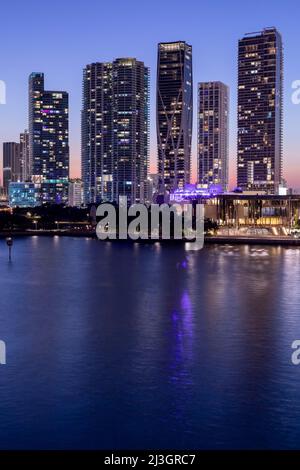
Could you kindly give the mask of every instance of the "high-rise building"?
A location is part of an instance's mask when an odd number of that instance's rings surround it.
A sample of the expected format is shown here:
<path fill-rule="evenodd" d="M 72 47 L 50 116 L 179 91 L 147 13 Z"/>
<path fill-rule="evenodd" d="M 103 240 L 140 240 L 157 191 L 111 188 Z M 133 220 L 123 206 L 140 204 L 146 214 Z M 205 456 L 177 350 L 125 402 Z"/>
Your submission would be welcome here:
<path fill-rule="evenodd" d="M 20 153 L 21 175 L 21 181 L 25 182 L 30 180 L 30 171 L 29 150 L 29 134 L 27 130 L 24 131 L 24 132 L 20 134 Z"/>
<path fill-rule="evenodd" d="M 157 132 L 158 154 L 158 172 L 160 177 L 161 191 L 169 191 L 173 189 L 184 187 L 186 183 L 190 182 L 193 103 L 192 53 L 192 47 L 185 42 L 180 41 L 168 43 L 159 43 L 158 48 L 157 79 Z"/>
<path fill-rule="evenodd" d="M 42 102 L 44 87 L 44 73 L 32 73 L 29 77 L 29 104 L 28 108 L 29 118 L 28 126 L 29 132 L 29 164 L 30 176 L 33 175 L 33 166 L 36 170 L 38 164 L 42 159 L 42 121 L 41 116 Z"/>
<path fill-rule="evenodd" d="M 228 187 L 228 148 L 229 128 L 228 124 L 229 100 L 229 89 L 225 84 L 219 81 L 213 82 L 202 82 L 198 84 L 198 183 L 201 187 L 208 188 L 215 184 L 221 187 L 223 191 L 227 191 Z"/>
<path fill-rule="evenodd" d="M 113 88 L 114 110 L 114 124 L 113 128 L 114 134 L 113 144 L 114 166 L 114 183 L 115 199 L 118 200 L 119 196 L 127 196 L 129 203 L 141 202 L 145 201 L 146 184 L 147 180 L 149 160 L 148 156 L 149 150 L 149 69 L 145 67 L 144 63 L 130 58 L 116 59 L 113 64 Z"/>
<path fill-rule="evenodd" d="M 82 125 L 82 173 L 84 197 L 84 203 L 97 203 L 101 201 L 113 201 L 113 113 L 112 90 L 112 63 L 94 63 L 86 66 L 83 73 Z"/>
<path fill-rule="evenodd" d="M 21 173 L 20 150 L 20 144 L 15 142 L 4 142 L 3 145 L 3 186 L 5 194 L 8 195 L 9 183 L 20 181 L 21 177 Z"/>
<path fill-rule="evenodd" d="M 237 171 L 238 186 L 245 190 L 264 191 L 268 193 L 278 193 L 282 177 L 282 125 L 283 103 L 283 51 L 281 35 L 275 28 L 267 28 L 260 32 L 247 34 L 239 41 L 238 62 L 238 148 Z"/>
<path fill-rule="evenodd" d="M 68 93 L 64 91 L 48 91 L 44 89 L 44 73 L 32 73 L 29 78 L 29 164 L 32 182 L 42 183 L 42 197 L 43 203 L 67 203 L 68 191 L 69 165 L 68 104 Z"/>
<path fill-rule="evenodd" d="M 96 63 L 85 66 L 83 77 L 82 141 L 82 177 L 84 189 L 84 200 L 85 204 L 103 201 L 118 201 L 119 196 L 127 196 L 129 203 L 144 202 L 145 196 L 148 168 L 149 138 L 149 70 L 143 63 L 132 58 L 117 59 L 111 63 Z"/>

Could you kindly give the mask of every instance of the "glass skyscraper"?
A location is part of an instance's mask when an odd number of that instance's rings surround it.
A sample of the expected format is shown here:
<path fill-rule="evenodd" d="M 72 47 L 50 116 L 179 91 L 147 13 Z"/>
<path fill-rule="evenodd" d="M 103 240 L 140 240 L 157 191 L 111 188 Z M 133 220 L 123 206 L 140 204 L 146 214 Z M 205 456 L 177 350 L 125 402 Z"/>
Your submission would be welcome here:
<path fill-rule="evenodd" d="M 278 193 L 282 178 L 282 122 L 283 100 L 283 51 L 281 35 L 275 28 L 267 28 L 260 32 L 247 34 L 239 41 L 238 60 L 238 148 L 237 171 L 238 186 L 245 190 L 263 191 L 271 194 Z"/>
<path fill-rule="evenodd" d="M 82 134 L 82 138 L 81 142 L 82 148 L 82 174 L 84 198 L 84 203 L 97 203 L 102 200 L 113 201 L 113 147 L 113 115 L 112 92 L 112 63 L 93 63 L 86 66 L 83 72 L 83 86 L 81 130 Z"/>
<path fill-rule="evenodd" d="M 94 63 L 86 66 L 83 73 L 82 143 L 82 177 L 84 189 L 84 203 L 97 203 L 101 201 L 118 201 L 119 196 L 127 196 L 129 203 L 143 202 L 145 198 L 148 168 L 149 138 L 149 69 L 141 62 L 133 58 L 121 58 L 109 63 Z"/>
<path fill-rule="evenodd" d="M 114 109 L 113 144 L 114 166 L 114 184 L 115 200 L 118 200 L 119 196 L 127 196 L 129 203 L 141 202 L 145 202 L 147 182 L 149 160 L 148 156 L 149 152 L 149 70 L 143 63 L 131 58 L 116 59 L 113 64 L 113 91 Z"/>
<path fill-rule="evenodd" d="M 30 175 L 33 182 L 38 183 L 42 183 L 42 199 L 43 203 L 66 203 L 68 196 L 69 162 L 69 156 L 68 93 L 64 91 L 48 91 L 44 89 L 44 73 L 32 73 L 29 78 L 29 161 Z"/>
<path fill-rule="evenodd" d="M 198 84 L 198 177 L 197 182 L 204 188 L 208 188 L 213 185 L 217 185 L 221 187 L 224 192 L 228 189 L 228 135 L 229 128 L 228 124 L 229 96 L 229 89 L 224 83 L 218 81 L 214 82 L 202 82 Z"/>
<path fill-rule="evenodd" d="M 190 183 L 191 159 L 192 124 L 193 114 L 193 89 L 192 66 L 192 47 L 185 42 L 179 41 L 168 43 L 159 43 L 158 48 L 157 77 L 157 107 L 156 111 L 157 115 L 158 170 L 160 181 L 160 191 L 162 192 L 184 187 L 186 183 Z"/>

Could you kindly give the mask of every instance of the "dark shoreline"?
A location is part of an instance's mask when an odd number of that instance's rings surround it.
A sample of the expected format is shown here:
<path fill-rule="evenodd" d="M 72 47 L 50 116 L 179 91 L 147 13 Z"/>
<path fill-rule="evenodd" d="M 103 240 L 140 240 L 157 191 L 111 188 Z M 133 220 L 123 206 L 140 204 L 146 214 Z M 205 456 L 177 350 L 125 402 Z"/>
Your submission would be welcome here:
<path fill-rule="evenodd" d="M 205 239 L 205 243 L 209 244 L 238 245 L 244 244 L 244 245 L 295 246 L 300 246 L 300 239 L 285 237 L 237 237 L 215 236 L 207 236 Z M 0 239 L 4 239 L 8 237 L 17 238 L 37 236 L 42 237 L 52 237 L 56 236 L 63 237 L 69 237 L 88 238 L 97 239 L 96 233 L 93 231 L 84 232 L 69 230 L 46 230 L 44 231 L 32 231 L 0 232 Z M 160 243 L 165 244 L 172 244 L 185 243 L 190 241 L 182 240 L 134 240 L 128 239 L 126 240 L 108 240 L 106 241 L 122 243 L 126 242 L 146 244 Z"/>

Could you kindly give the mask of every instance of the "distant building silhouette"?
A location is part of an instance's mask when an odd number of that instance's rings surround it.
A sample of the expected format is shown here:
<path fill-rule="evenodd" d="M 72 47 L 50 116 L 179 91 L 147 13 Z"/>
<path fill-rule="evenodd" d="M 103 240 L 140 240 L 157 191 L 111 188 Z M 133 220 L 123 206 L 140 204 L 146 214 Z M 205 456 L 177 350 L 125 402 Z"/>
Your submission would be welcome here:
<path fill-rule="evenodd" d="M 15 142 L 4 142 L 3 145 L 3 186 L 5 195 L 8 195 L 9 183 L 20 181 L 21 177 L 21 169 L 20 148 L 20 144 Z"/>

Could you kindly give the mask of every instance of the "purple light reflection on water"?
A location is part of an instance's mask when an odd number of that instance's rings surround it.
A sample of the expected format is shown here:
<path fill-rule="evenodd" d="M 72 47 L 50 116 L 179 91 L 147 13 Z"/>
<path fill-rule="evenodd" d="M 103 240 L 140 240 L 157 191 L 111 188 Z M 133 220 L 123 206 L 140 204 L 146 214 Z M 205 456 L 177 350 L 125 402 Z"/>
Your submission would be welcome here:
<path fill-rule="evenodd" d="M 181 304 L 182 308 L 183 309 L 187 312 L 185 313 L 191 314 L 192 312 L 192 306 L 190 298 L 187 292 L 188 291 L 185 291 L 182 296 L 181 300 Z"/>
<path fill-rule="evenodd" d="M 172 371 L 170 375 L 172 382 L 185 382 L 187 378 L 187 372 L 185 369 L 186 360 L 191 356 L 192 352 L 193 326 L 193 311 L 192 304 L 188 291 L 184 290 L 180 298 L 180 310 L 173 310 L 171 314 L 172 324 L 175 340 L 175 348 L 171 367 Z"/>
<path fill-rule="evenodd" d="M 189 260 L 185 259 L 182 261 L 177 263 L 176 265 L 176 269 L 179 270 L 181 269 L 186 270 L 188 267 L 188 261 Z"/>

